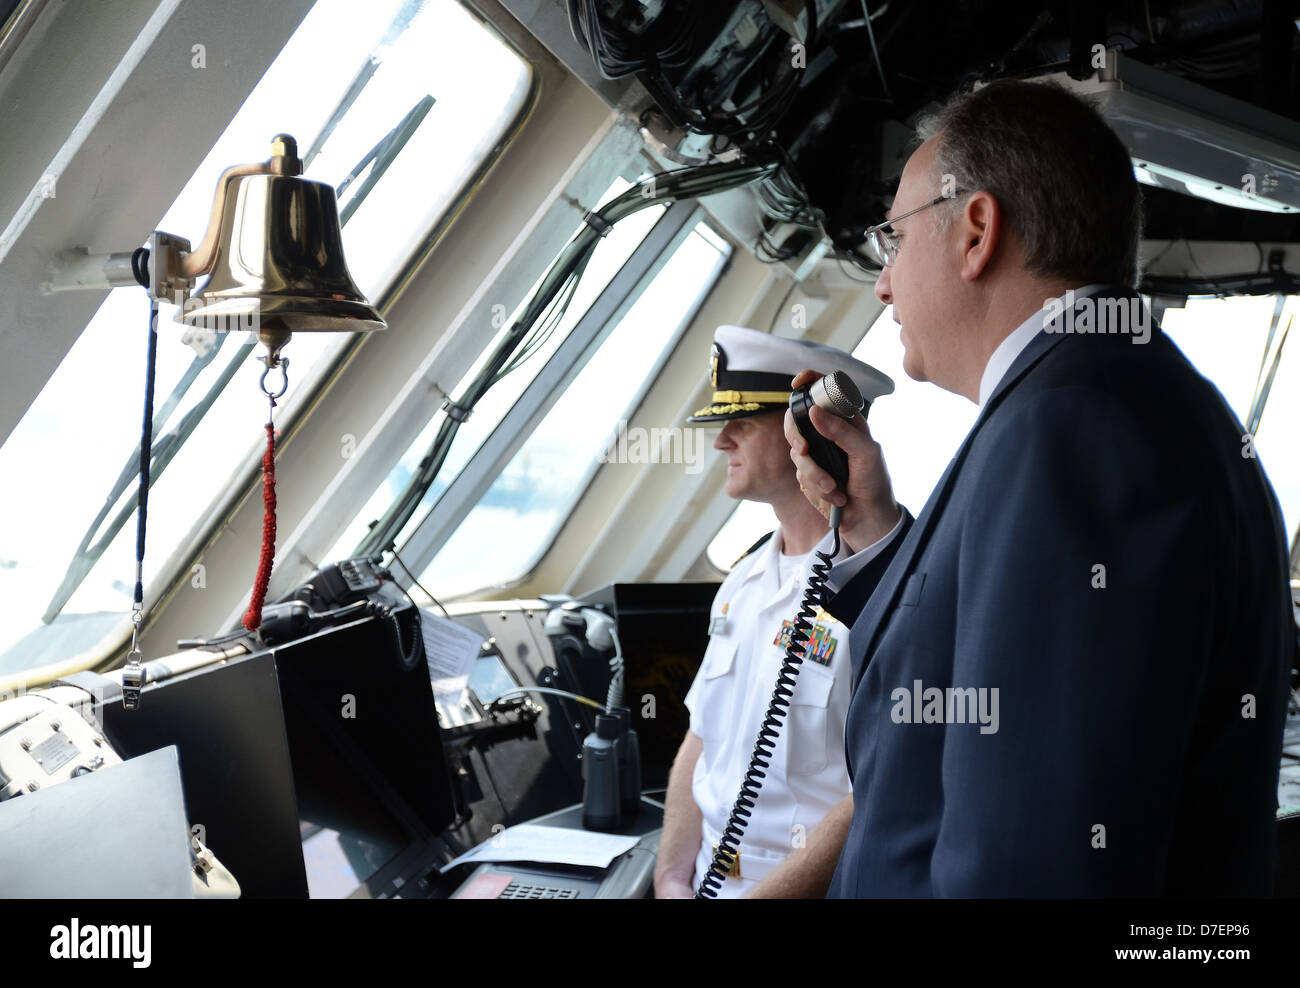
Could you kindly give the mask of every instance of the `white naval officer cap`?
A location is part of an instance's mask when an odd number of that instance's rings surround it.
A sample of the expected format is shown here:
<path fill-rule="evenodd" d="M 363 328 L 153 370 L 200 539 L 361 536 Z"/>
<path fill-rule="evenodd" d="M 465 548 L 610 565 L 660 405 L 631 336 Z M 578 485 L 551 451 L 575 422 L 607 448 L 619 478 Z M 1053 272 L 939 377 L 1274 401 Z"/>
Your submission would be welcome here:
<path fill-rule="evenodd" d="M 754 329 L 731 325 L 717 327 L 711 352 L 711 382 L 714 389 L 712 403 L 689 416 L 687 422 L 703 423 L 740 418 L 788 408 L 792 377 L 802 369 L 812 369 L 824 375 L 838 370 L 847 373 L 858 387 L 867 405 L 877 398 L 894 390 L 894 382 L 881 371 L 841 350 L 821 343 L 783 338 Z"/>

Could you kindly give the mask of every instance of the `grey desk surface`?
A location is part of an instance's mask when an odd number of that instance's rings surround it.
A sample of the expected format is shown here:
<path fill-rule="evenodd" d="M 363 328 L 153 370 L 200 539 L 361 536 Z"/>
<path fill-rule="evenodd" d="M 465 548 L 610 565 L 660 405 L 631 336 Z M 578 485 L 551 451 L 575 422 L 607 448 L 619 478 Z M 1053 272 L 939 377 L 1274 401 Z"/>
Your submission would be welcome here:
<path fill-rule="evenodd" d="M 612 832 L 617 834 L 643 836 L 658 830 L 663 826 L 663 809 L 659 802 L 643 796 L 640 802 L 639 812 L 635 820 Z M 568 807 L 536 818 L 528 822 L 538 825 L 565 828 L 582 829 L 583 803 L 578 803 Z"/>

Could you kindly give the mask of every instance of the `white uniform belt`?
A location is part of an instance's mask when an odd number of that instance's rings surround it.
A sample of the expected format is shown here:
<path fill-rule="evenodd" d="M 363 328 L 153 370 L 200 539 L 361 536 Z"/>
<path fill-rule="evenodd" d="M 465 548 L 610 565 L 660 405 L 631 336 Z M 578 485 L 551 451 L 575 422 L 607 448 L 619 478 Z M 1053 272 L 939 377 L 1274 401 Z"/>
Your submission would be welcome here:
<path fill-rule="evenodd" d="M 739 846 L 739 868 L 741 881 L 756 882 L 765 878 L 785 860 L 789 852 L 780 852 L 753 846 L 742 841 Z M 705 840 L 705 850 L 711 863 L 714 849 L 719 843 L 722 835 L 703 820 L 703 832 Z"/>

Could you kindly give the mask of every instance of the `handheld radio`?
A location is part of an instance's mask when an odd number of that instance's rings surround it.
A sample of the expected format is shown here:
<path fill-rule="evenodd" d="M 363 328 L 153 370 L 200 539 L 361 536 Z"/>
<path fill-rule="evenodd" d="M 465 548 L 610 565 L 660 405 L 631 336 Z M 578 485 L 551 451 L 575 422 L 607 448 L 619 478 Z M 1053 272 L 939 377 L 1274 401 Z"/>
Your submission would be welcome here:
<path fill-rule="evenodd" d="M 830 553 L 817 552 L 818 561 L 813 565 L 764 720 L 760 727 L 748 769 L 708 870 L 697 891 L 695 898 L 715 898 L 738 852 L 741 838 L 756 801 L 793 695 L 798 672 L 803 661 L 802 650 L 810 636 L 812 621 L 819 606 L 824 606 L 826 581 L 834 558 L 840 547 L 839 528 L 842 508 L 833 505 L 829 522 L 834 537 Z M 864 398 L 852 378 L 842 371 L 836 371 L 791 394 L 790 408 L 797 427 L 808 443 L 810 455 L 821 468 L 831 475 L 841 490 L 845 490 L 849 473 L 846 453 L 816 430 L 809 415 L 813 404 L 850 421 L 864 406 Z"/>

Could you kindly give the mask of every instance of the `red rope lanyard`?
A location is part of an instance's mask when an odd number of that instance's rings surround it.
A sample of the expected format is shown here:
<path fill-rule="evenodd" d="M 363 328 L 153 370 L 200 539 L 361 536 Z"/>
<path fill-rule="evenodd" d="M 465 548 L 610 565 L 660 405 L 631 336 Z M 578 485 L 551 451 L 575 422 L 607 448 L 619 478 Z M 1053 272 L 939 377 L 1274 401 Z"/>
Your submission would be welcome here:
<path fill-rule="evenodd" d="M 262 622 L 262 612 L 273 566 L 276 536 L 275 445 L 275 433 L 273 421 L 269 419 L 265 426 L 267 437 L 267 447 L 262 460 L 264 517 L 262 543 L 258 567 L 248 609 L 242 620 L 242 625 L 250 632 L 258 631 Z M 276 400 L 271 398 L 272 417 Z"/>

